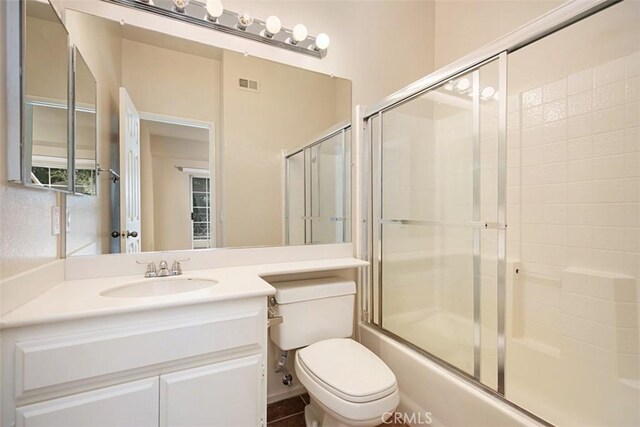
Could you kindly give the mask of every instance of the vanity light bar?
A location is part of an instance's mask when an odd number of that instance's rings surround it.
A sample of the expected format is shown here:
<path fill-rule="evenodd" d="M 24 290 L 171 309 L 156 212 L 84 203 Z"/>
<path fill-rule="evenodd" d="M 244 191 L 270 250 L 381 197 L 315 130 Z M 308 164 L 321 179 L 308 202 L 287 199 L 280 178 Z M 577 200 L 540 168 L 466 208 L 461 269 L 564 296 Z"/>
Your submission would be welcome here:
<path fill-rule="evenodd" d="M 276 34 L 271 33 L 267 28 L 273 28 L 273 20 L 263 21 L 252 17 L 245 12 L 238 13 L 224 9 L 219 17 L 212 17 L 207 11 L 207 0 L 102 0 L 112 3 L 142 10 L 226 33 L 231 34 L 270 45 L 318 58 L 322 58 L 326 55 L 329 39 L 325 33 L 319 34 L 317 38 L 306 34 L 306 28 L 299 23 L 293 30 L 282 27 Z M 180 9 L 175 5 L 175 1 L 179 1 Z"/>

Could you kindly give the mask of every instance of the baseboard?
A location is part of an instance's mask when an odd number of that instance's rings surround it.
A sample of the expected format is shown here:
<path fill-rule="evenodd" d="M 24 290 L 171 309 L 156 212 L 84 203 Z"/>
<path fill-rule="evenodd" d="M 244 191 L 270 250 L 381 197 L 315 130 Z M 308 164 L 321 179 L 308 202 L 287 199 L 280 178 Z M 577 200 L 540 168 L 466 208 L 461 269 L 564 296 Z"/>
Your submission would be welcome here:
<path fill-rule="evenodd" d="M 298 384 L 285 391 L 272 394 L 269 394 L 267 398 L 267 404 L 269 404 L 280 401 L 285 399 L 303 394 L 307 391 L 301 384 Z"/>

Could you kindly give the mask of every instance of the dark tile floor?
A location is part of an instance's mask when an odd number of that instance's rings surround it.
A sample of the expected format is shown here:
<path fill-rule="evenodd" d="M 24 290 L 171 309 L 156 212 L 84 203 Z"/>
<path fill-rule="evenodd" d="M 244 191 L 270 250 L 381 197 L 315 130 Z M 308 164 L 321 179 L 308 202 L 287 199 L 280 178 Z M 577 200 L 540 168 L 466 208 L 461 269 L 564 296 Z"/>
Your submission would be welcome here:
<path fill-rule="evenodd" d="M 268 427 L 305 427 L 304 408 L 309 402 L 309 396 L 305 392 L 305 394 L 269 404 L 267 407 L 267 417 Z"/>
<path fill-rule="evenodd" d="M 267 417 L 268 427 L 305 427 L 304 408 L 309 402 L 309 395 L 305 393 L 304 395 L 297 396 L 281 401 L 272 403 L 267 406 Z M 382 424 L 378 427 L 401 427 L 405 424 Z"/>

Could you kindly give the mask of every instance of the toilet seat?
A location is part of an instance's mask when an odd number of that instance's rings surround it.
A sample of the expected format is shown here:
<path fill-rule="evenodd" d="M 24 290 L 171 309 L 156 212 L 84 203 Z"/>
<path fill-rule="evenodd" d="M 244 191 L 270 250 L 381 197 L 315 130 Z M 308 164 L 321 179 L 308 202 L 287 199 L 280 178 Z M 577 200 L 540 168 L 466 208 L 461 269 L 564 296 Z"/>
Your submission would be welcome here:
<path fill-rule="evenodd" d="M 297 351 L 295 358 L 295 367 L 298 378 L 320 405 L 331 412 L 348 425 L 357 425 L 362 422 L 364 426 L 380 424 L 382 415 L 395 409 L 399 402 L 399 393 L 395 376 L 382 360 L 369 350 L 354 340 L 341 338 L 320 341 Z"/>
<path fill-rule="evenodd" d="M 359 343 L 351 339 L 341 338 L 320 341 L 298 351 L 301 367 L 322 386 L 339 397 L 350 402 L 361 403 L 377 400 L 390 394 L 398 387 L 395 376 L 385 363 L 375 354 Z"/>

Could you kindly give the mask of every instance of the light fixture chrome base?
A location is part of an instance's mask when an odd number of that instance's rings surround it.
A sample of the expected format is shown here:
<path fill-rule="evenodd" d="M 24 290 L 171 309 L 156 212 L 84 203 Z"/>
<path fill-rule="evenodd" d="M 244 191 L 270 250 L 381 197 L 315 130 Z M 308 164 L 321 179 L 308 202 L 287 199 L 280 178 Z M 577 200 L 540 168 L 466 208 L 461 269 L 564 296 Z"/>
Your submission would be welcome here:
<path fill-rule="evenodd" d="M 321 59 L 326 56 L 327 50 L 317 50 L 312 48 L 315 44 L 316 37 L 308 36 L 305 40 L 292 44 L 292 30 L 284 28 L 278 33 L 268 37 L 265 22 L 255 18 L 252 24 L 243 29 L 238 28 L 238 13 L 227 10 L 224 10 L 223 14 L 214 21 L 207 17 L 205 2 L 192 1 L 185 7 L 183 12 L 176 11 L 172 0 L 102 0 L 104 1 L 153 13 L 159 15 L 223 32 L 284 49 Z"/>

